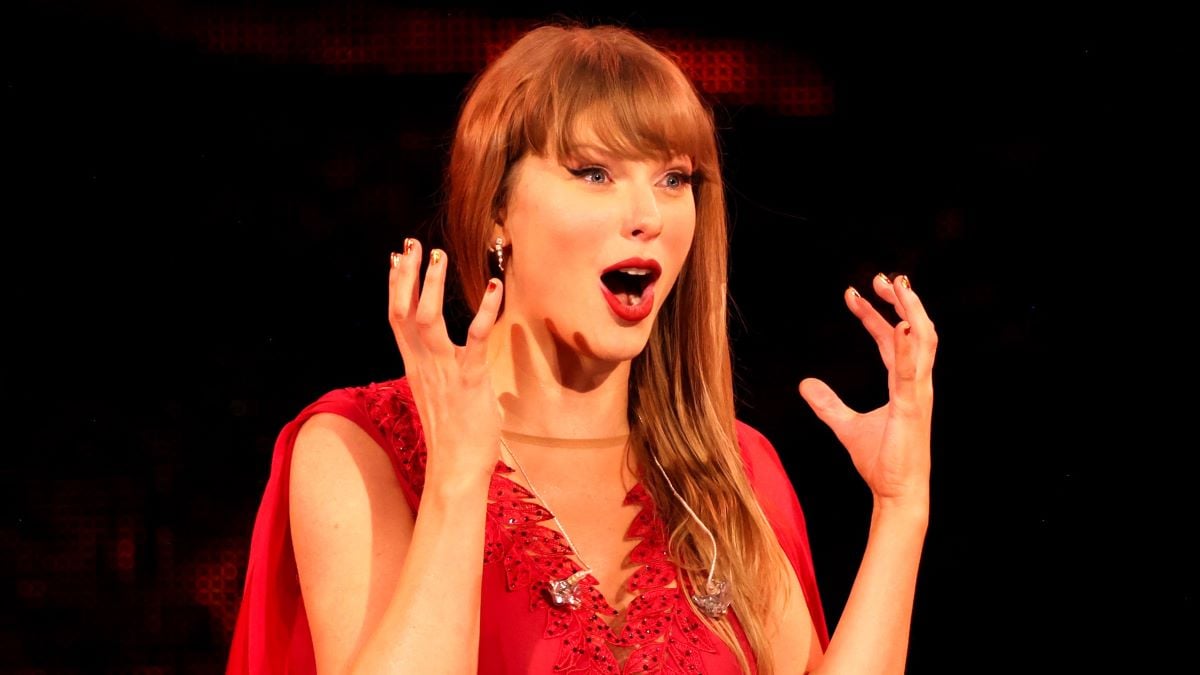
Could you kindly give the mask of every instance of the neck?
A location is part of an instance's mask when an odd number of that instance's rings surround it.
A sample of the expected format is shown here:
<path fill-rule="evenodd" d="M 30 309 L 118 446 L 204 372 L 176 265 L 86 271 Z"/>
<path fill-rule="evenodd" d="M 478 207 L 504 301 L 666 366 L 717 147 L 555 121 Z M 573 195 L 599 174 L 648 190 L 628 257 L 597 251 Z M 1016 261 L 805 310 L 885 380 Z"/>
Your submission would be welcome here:
<path fill-rule="evenodd" d="M 514 438 L 513 434 L 545 439 L 611 439 L 628 435 L 628 384 L 631 365 L 629 361 L 609 362 L 588 358 L 560 343 L 550 335 L 537 336 L 529 327 L 508 321 L 502 316 L 488 338 L 489 365 L 494 389 L 502 409 L 502 427 L 506 436 Z"/>
<path fill-rule="evenodd" d="M 616 446 L 623 446 L 629 439 L 629 433 L 616 436 L 599 438 L 569 438 L 533 435 L 518 432 L 505 429 L 501 431 L 501 435 L 509 442 L 517 442 L 529 445 L 569 449 L 606 448 Z"/>

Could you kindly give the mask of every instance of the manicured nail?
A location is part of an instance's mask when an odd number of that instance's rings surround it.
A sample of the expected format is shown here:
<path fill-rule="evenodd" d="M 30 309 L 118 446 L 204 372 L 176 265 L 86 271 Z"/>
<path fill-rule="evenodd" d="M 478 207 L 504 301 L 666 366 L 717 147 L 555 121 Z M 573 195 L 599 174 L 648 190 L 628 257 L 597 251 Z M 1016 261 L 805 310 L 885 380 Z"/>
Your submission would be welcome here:
<path fill-rule="evenodd" d="M 391 252 L 390 257 L 391 267 L 395 268 L 399 267 L 402 260 L 402 254 L 397 252 Z"/>
<path fill-rule="evenodd" d="M 884 273 L 880 272 L 877 277 L 882 280 L 885 285 L 891 285 L 892 283 L 891 279 Z"/>
<path fill-rule="evenodd" d="M 852 295 L 853 296 L 857 298 L 861 297 L 859 293 L 853 286 L 849 286 L 848 289 L 849 291 Z"/>
<path fill-rule="evenodd" d="M 906 275 L 902 275 L 898 278 L 901 284 L 906 290 L 911 290 L 911 285 L 909 279 Z"/>
<path fill-rule="evenodd" d="M 495 291 L 498 287 L 498 282 L 494 279 L 490 279 L 487 285 L 486 293 L 491 293 Z"/>
<path fill-rule="evenodd" d="M 431 252 L 431 264 L 439 264 L 442 260 L 443 256 L 443 252 L 440 250 L 435 249 L 435 250 Z"/>
<path fill-rule="evenodd" d="M 415 239 L 411 238 L 406 238 L 404 241 L 404 253 L 406 254 L 412 252 L 413 248 L 415 247 L 416 243 Z"/>

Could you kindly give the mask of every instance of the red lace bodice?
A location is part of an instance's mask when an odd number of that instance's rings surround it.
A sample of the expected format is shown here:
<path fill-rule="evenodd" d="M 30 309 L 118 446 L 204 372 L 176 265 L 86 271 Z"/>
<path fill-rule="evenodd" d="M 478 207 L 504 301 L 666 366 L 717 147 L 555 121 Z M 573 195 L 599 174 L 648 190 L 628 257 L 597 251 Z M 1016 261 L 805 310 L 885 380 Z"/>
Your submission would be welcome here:
<path fill-rule="evenodd" d="M 617 616 L 618 612 L 596 588 L 597 580 L 589 574 L 579 584 L 586 589 L 580 608 L 564 608 L 547 602 L 548 580 L 565 578 L 580 570 L 561 534 L 540 524 L 554 517 L 545 508 L 528 500 L 535 498 L 523 487 L 504 476 L 513 470 L 502 465 L 492 477 L 484 565 L 503 565 L 507 592 L 528 591 L 531 612 L 547 611 L 547 624 L 542 636 L 559 644 L 554 669 L 559 672 L 616 673 L 704 673 L 701 654 L 717 654 L 716 639 L 694 615 L 680 589 L 672 586 L 676 580 L 675 566 L 669 561 L 665 532 L 650 495 L 639 482 L 629 491 L 623 504 L 641 507 L 629 527 L 625 537 L 641 539 L 630 554 L 630 560 L 641 567 L 625 582 L 626 589 L 635 596 L 616 631 L 601 616 Z M 620 664 L 615 647 L 629 655 Z"/>

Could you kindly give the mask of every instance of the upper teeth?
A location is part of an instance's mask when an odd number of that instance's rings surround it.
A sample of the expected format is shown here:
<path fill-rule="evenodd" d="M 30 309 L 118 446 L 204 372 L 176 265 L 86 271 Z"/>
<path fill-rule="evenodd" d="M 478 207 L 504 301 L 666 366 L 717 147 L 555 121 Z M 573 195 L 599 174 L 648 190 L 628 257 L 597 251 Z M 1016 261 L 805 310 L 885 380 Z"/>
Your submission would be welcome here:
<path fill-rule="evenodd" d="M 617 271 L 628 274 L 641 276 L 650 274 L 650 270 L 646 269 L 636 268 L 624 268 Z"/>

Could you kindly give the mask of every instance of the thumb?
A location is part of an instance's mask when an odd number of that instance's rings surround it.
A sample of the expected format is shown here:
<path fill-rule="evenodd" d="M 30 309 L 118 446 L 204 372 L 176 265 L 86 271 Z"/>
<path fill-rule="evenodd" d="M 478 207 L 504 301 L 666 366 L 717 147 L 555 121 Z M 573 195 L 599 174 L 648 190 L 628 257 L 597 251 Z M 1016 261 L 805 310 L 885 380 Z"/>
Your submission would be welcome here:
<path fill-rule="evenodd" d="M 842 426 L 857 414 L 853 410 L 846 406 L 839 396 L 822 380 L 815 378 L 806 378 L 800 382 L 798 389 L 801 396 L 813 410 L 816 415 L 836 433 L 840 432 Z"/>

